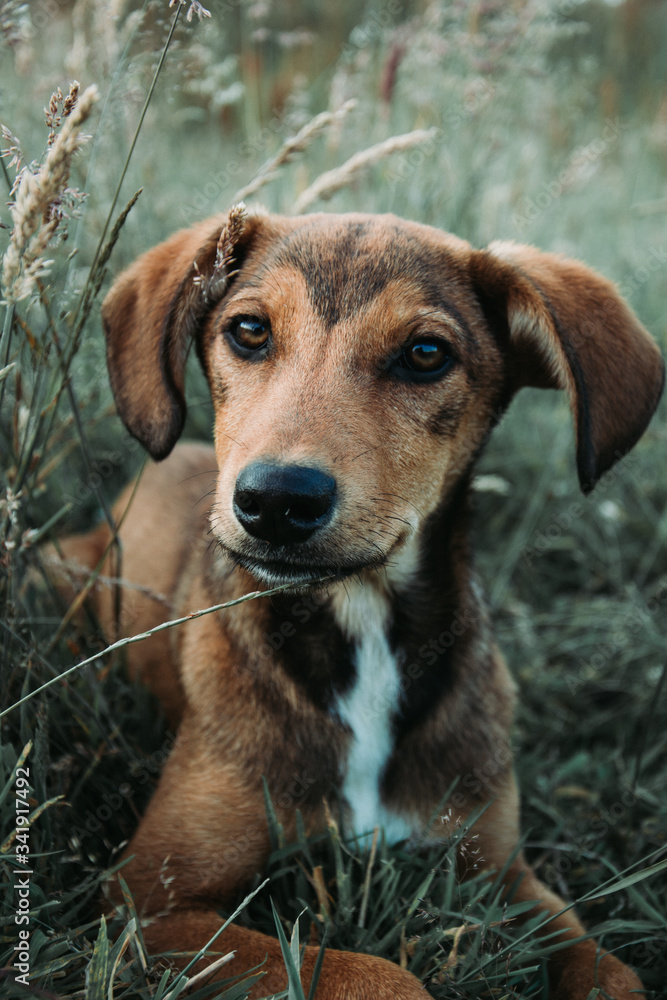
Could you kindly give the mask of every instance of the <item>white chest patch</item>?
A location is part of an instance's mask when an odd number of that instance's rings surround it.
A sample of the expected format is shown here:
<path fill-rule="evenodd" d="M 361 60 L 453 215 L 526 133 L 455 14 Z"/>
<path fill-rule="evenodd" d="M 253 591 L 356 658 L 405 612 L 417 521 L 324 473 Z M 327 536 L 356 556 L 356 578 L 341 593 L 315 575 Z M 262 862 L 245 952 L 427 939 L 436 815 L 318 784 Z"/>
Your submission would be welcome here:
<path fill-rule="evenodd" d="M 349 726 L 352 732 L 345 769 L 342 791 L 350 810 L 348 833 L 361 838 L 363 843 L 369 841 L 375 827 L 383 828 L 388 841 L 395 842 L 409 837 L 415 828 L 408 818 L 386 808 L 380 799 L 380 782 L 393 750 L 392 719 L 398 709 L 401 693 L 399 666 L 390 648 L 387 636 L 389 609 L 386 596 L 371 586 L 349 581 L 334 597 L 333 608 L 337 622 L 347 637 L 356 647 L 356 677 L 352 688 L 335 700 L 331 708 L 332 713 Z"/>

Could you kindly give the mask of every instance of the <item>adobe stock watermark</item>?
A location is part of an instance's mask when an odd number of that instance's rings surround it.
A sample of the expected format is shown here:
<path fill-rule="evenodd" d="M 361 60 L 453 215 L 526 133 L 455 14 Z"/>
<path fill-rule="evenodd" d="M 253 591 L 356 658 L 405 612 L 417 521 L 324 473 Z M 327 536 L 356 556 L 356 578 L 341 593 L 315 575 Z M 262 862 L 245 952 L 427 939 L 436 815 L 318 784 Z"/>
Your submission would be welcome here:
<path fill-rule="evenodd" d="M 618 285 L 618 292 L 625 298 L 629 298 L 657 272 L 667 266 L 667 248 L 663 246 L 653 246 L 648 251 L 642 261 L 631 274 L 626 274 Z"/>
<path fill-rule="evenodd" d="M 299 629 L 307 625 L 313 615 L 321 611 L 328 603 L 330 596 L 325 588 L 301 596 L 291 607 L 286 618 L 271 631 L 263 634 L 264 641 L 254 645 L 244 666 L 244 670 L 251 673 L 256 672 L 273 663 L 276 655 L 290 639 L 298 638 Z M 467 634 L 480 620 L 470 609 L 460 608 L 453 616 L 446 629 L 431 637 L 420 646 L 415 657 L 400 668 L 399 682 L 400 696 L 404 697 L 413 684 L 424 677 L 426 668 L 434 666 L 440 657 L 453 647 L 459 638 Z M 387 692 L 379 689 L 367 707 L 366 717 L 369 721 L 386 713 L 387 709 L 394 706 L 395 692 Z"/>
<path fill-rule="evenodd" d="M 647 623 L 660 611 L 664 612 L 667 605 L 667 578 L 658 585 L 651 597 L 644 603 L 637 603 L 631 606 L 605 640 L 597 644 L 594 651 L 588 658 L 580 660 L 577 671 L 568 675 L 567 684 L 571 694 L 575 694 L 586 682 L 597 680 L 602 670 L 612 658 L 624 649 L 635 635 L 645 629 Z"/>
<path fill-rule="evenodd" d="M 632 821 L 634 811 L 642 798 L 629 787 L 622 789 L 615 801 L 606 806 L 598 808 L 588 820 L 586 829 L 579 835 L 568 840 L 566 845 L 550 859 L 548 868 L 539 877 L 548 884 L 552 884 L 563 878 L 586 857 L 596 858 L 596 844 L 603 841 L 626 820 Z M 657 833 L 653 840 L 647 836 L 646 841 L 658 848 L 665 846 Z"/>
<path fill-rule="evenodd" d="M 600 160 L 618 140 L 622 132 L 629 127 L 628 123 L 621 122 L 618 118 L 614 119 L 607 118 L 605 123 L 605 127 L 600 135 L 584 146 L 575 151 L 567 165 L 554 180 L 544 183 L 538 193 L 532 198 L 524 199 L 519 211 L 513 214 L 511 222 L 520 233 L 575 183 L 583 168 Z"/>
<path fill-rule="evenodd" d="M 440 657 L 455 646 L 456 642 L 465 635 L 478 624 L 480 618 L 469 609 L 463 607 L 455 613 L 448 627 L 419 647 L 416 658 L 401 667 L 398 680 L 399 696 L 402 700 L 412 686 L 425 677 L 425 668 L 434 666 Z M 364 716 L 369 722 L 376 718 L 385 716 L 388 710 L 395 708 L 395 692 L 379 689 L 372 699 Z"/>
<path fill-rule="evenodd" d="M 272 144 L 273 140 L 280 138 L 289 123 L 289 112 L 274 113 L 269 122 L 240 145 L 237 158 L 228 160 L 223 167 L 209 175 L 190 200 L 181 203 L 178 213 L 181 223 L 191 223 L 193 218 L 201 217 L 208 213 L 213 205 L 219 205 L 223 193 L 234 181 L 238 186 L 239 178 L 247 178 L 250 165 L 256 156 Z"/>
<path fill-rule="evenodd" d="M 133 455 L 141 452 L 141 445 L 134 439 L 130 439 L 123 446 L 123 450 L 117 449 L 108 453 L 105 457 L 93 460 L 86 476 L 69 484 L 69 491 L 64 489 L 61 495 L 63 501 L 69 504 L 71 509 L 73 510 L 95 497 L 99 488 L 115 474 L 119 472 Z"/>
<path fill-rule="evenodd" d="M 575 13 L 584 6 L 585 0 L 561 0 L 548 14 L 546 20 L 553 23 L 560 24 L 566 23 L 571 17 Z"/>
<path fill-rule="evenodd" d="M 168 730 L 161 746 L 140 761 L 134 761 L 130 766 L 130 780 L 120 783 L 115 790 L 107 790 L 102 794 L 98 805 L 93 809 L 89 809 L 68 831 L 69 840 L 79 846 L 89 836 L 102 830 L 115 813 L 124 807 L 135 795 L 138 788 L 157 778 L 170 754 L 176 741 L 176 734 Z"/>
<path fill-rule="evenodd" d="M 219 206 L 223 195 L 233 183 L 237 188 L 248 179 L 249 170 L 260 154 L 264 153 L 283 137 L 292 124 L 290 111 L 274 111 L 269 121 L 239 146 L 236 156 L 226 162 L 220 169 L 209 174 L 192 197 L 179 205 L 178 213 L 181 223 L 190 223 L 193 218 L 206 216 L 213 206 Z M 402 10 L 400 0 L 389 0 L 382 7 L 371 12 L 364 22 L 354 28 L 347 43 L 341 48 L 340 57 L 350 60 L 381 36 L 384 31 L 392 26 Z M 228 0 L 228 7 L 240 5 L 241 0 Z"/>
<path fill-rule="evenodd" d="M 636 454 L 624 455 L 617 452 L 616 461 L 623 460 L 623 464 L 615 466 L 604 473 L 596 484 L 594 493 L 587 495 L 580 500 L 572 503 L 552 517 L 548 523 L 534 532 L 531 541 L 522 547 L 520 557 L 527 567 L 532 567 L 534 561 L 558 546 L 562 538 L 569 533 L 574 523 L 583 516 L 590 507 L 597 504 L 620 479 L 625 480 L 640 460 Z"/>
<path fill-rule="evenodd" d="M 38 30 L 48 27 L 57 16 L 63 14 L 65 9 L 70 6 L 67 0 L 39 0 L 28 5 L 30 20 L 32 28 Z"/>
<path fill-rule="evenodd" d="M 14 921 L 18 929 L 18 942 L 14 945 L 15 957 L 13 967 L 16 971 L 14 977 L 15 982 L 29 987 L 30 961 L 30 877 L 33 873 L 31 868 L 29 840 L 30 836 L 30 806 L 28 800 L 30 796 L 30 767 L 20 766 L 16 768 L 15 787 L 15 822 L 16 860 L 19 866 L 15 874 L 14 887 L 16 902 Z"/>
<path fill-rule="evenodd" d="M 385 176 L 386 181 L 391 187 L 407 181 L 443 143 L 457 130 L 477 114 L 493 98 L 497 88 L 490 80 L 480 80 L 478 85 L 471 89 L 461 104 L 449 111 L 441 127 L 430 128 L 431 138 L 404 154 L 392 160 L 392 165 Z"/>
<path fill-rule="evenodd" d="M 364 22 L 353 29 L 346 44 L 342 47 L 341 54 L 343 59 L 351 60 L 362 50 L 377 39 L 385 30 L 393 25 L 397 17 L 401 14 L 402 6 L 400 0 L 390 0 L 381 8 L 372 11 Z"/>

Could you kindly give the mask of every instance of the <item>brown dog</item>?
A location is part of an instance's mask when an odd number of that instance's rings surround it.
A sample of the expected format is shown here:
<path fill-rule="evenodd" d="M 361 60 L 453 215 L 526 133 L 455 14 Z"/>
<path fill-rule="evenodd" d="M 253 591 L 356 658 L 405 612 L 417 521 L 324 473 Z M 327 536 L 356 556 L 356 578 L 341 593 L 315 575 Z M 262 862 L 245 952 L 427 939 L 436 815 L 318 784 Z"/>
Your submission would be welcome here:
<path fill-rule="evenodd" d="M 157 915 L 144 932 L 150 949 L 199 949 L 221 925 L 215 907 L 229 902 L 267 861 L 269 841 L 262 789 L 263 775 L 287 835 L 295 833 L 294 774 L 308 770 L 309 780 L 298 805 L 311 831 L 323 828 L 325 799 L 343 801 L 341 823 L 353 835 L 381 826 L 391 841 L 442 836 L 427 825 L 458 776 L 491 772 L 486 784 L 461 782 L 448 805 L 463 820 L 484 802 L 492 803 L 474 827 L 484 864 L 499 870 L 518 843 L 518 801 L 508 745 L 514 695 L 512 681 L 494 644 L 471 566 L 468 537 L 468 492 L 472 470 L 491 430 L 520 386 L 566 388 L 575 414 L 579 479 L 585 491 L 639 439 L 657 405 L 663 382 L 663 364 L 655 344 L 609 283 L 577 262 L 507 242 L 477 251 L 456 237 L 390 216 L 330 215 L 284 218 L 237 208 L 178 234 L 144 255 L 116 281 L 103 306 L 110 376 L 120 416 L 154 458 L 167 460 L 146 470 L 122 523 L 123 577 L 139 587 L 123 590 L 122 628 L 132 635 L 170 617 L 147 588 L 167 596 L 176 616 L 288 582 L 288 592 L 203 617 L 132 647 L 131 662 L 158 694 L 170 719 L 181 718 L 179 736 L 154 797 L 129 847 L 125 875 L 143 913 Z M 618 1000 L 627 1000 L 642 985 L 632 971 L 587 939 L 557 951 L 550 963 L 551 997 L 584 1000 L 596 985 Z M 425 994 L 417 979 L 387 961 L 352 953 L 327 951 L 317 997 L 417 999 Z M 184 362 L 193 339 L 209 383 L 215 410 L 215 451 L 201 446 L 175 446 L 184 422 Z M 278 940 L 232 925 L 222 944 L 237 954 L 224 976 L 269 959 L 253 997 L 286 987 Z M 566 904 L 540 883 L 520 853 L 507 872 L 507 885 L 520 881 L 514 899 L 537 900 L 536 909 L 557 915 Z M 65 555 L 94 565 L 109 548 L 110 532 L 104 528 L 63 544 Z M 546 927 L 572 940 L 584 931 L 570 909 Z M 99 590 L 99 613 L 111 632 L 115 628 L 111 595 Z M 306 948 L 302 975 L 308 983 L 318 949 Z M 131 486 L 115 507 L 120 521 L 133 495 Z"/>

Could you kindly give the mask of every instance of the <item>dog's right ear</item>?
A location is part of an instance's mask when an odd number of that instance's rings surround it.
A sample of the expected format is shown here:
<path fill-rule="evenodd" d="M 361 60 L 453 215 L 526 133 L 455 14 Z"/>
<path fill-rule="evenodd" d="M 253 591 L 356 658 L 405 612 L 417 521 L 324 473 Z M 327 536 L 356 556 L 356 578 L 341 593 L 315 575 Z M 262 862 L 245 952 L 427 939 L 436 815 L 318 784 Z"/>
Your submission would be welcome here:
<path fill-rule="evenodd" d="M 568 392 L 576 426 L 578 472 L 582 491 L 589 492 L 603 473 L 633 447 L 647 426 L 660 400 L 664 379 L 664 366 L 658 346 L 608 280 L 577 261 L 510 242 L 495 242 L 486 250 L 472 250 L 469 266 L 475 292 L 508 362 L 508 387 L 513 391 L 523 386 L 564 389 Z"/>
<path fill-rule="evenodd" d="M 224 294 L 231 271 L 235 270 L 264 217 L 261 213 L 249 215 L 241 204 L 227 214 L 214 217 L 189 229 L 178 232 L 165 242 L 144 254 L 118 278 L 104 300 L 102 311 L 110 379 L 119 414 L 128 429 L 157 461 L 169 454 L 181 433 L 186 413 L 184 394 L 184 370 L 189 345 L 211 309 Z"/>

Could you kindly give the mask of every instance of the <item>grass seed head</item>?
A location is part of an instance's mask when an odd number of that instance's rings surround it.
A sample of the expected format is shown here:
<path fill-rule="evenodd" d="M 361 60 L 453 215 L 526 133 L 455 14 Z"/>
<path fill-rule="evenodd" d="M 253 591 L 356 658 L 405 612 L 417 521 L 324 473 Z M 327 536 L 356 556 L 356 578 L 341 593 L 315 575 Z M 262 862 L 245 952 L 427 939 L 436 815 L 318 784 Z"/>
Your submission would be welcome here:
<path fill-rule="evenodd" d="M 44 162 L 35 173 L 26 166 L 20 174 L 15 200 L 10 210 L 14 224 L 9 244 L 2 262 L 2 286 L 5 303 L 21 301 L 30 295 L 38 278 L 48 271 L 49 262 L 44 259 L 47 247 L 53 238 L 63 213 L 58 208 L 67 188 L 73 157 L 88 138 L 80 132 L 98 98 L 97 88 L 91 85 L 77 100 L 78 84 L 73 84 L 69 94 L 70 106 L 61 128 L 49 149 Z M 47 123 L 51 107 L 51 103 L 47 112 Z"/>
<path fill-rule="evenodd" d="M 436 127 L 426 129 L 417 129 L 405 134 L 393 136 L 355 154 L 340 166 L 322 174 L 300 195 L 295 204 L 295 213 L 300 214 L 318 199 L 329 200 L 335 192 L 351 184 L 356 178 L 357 174 L 396 152 L 403 152 L 423 143 L 436 143 L 439 131 Z"/>
<path fill-rule="evenodd" d="M 204 7 L 200 2 L 193 2 L 190 3 L 186 18 L 189 23 L 191 21 L 195 13 L 200 21 L 205 17 L 211 17 L 210 11 Z M 178 4 L 181 6 L 185 6 L 188 0 L 170 0 L 169 5 L 170 8 Z"/>

